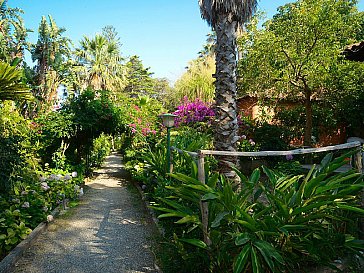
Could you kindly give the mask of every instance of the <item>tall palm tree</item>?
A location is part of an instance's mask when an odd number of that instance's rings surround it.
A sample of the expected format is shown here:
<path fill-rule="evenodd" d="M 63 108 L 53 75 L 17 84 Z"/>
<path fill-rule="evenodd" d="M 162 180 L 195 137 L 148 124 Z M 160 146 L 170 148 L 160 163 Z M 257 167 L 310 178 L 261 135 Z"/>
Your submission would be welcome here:
<path fill-rule="evenodd" d="M 105 28 L 103 34 L 98 34 L 92 38 L 84 37 L 80 42 L 80 48 L 76 49 L 76 55 L 80 65 L 83 67 L 83 73 L 85 77 L 85 87 L 90 87 L 96 90 L 103 90 L 116 91 L 113 89 L 119 88 L 121 84 L 120 81 L 120 75 L 122 68 L 121 62 L 122 58 L 119 49 L 120 45 L 114 34 L 110 33 L 110 28 Z"/>
<path fill-rule="evenodd" d="M 33 45 L 31 51 L 33 61 L 37 62 L 36 69 L 37 79 L 37 83 L 39 87 L 39 91 L 37 95 L 46 103 L 51 104 L 54 102 L 57 96 L 57 89 L 62 82 L 65 65 L 70 56 L 70 50 L 71 40 L 63 35 L 66 30 L 67 29 L 58 27 L 52 16 L 49 15 L 47 20 L 45 16 L 42 17 L 38 31 L 39 35 L 37 44 Z"/>
<path fill-rule="evenodd" d="M 7 5 L 8 0 L 0 0 L 0 59 L 7 62 L 11 62 L 18 57 L 19 60 L 23 58 L 24 53 L 24 49 L 28 47 L 26 40 L 27 34 L 30 30 L 25 27 L 23 19 L 20 15 L 24 12 L 18 8 L 12 8 Z"/>
<path fill-rule="evenodd" d="M 214 137 L 214 145 L 216 150 L 227 151 L 236 151 L 238 138 L 238 128 L 236 98 L 237 94 L 236 85 L 237 50 L 236 41 L 237 30 L 252 17 L 257 5 L 257 0 L 199 0 L 199 3 L 202 19 L 203 17 L 216 33 L 216 39 L 215 58 L 216 62 L 215 85 L 216 119 Z M 220 170 L 229 176 L 229 167 L 230 163 L 236 163 L 238 159 L 230 157 L 222 157 L 220 161 Z"/>

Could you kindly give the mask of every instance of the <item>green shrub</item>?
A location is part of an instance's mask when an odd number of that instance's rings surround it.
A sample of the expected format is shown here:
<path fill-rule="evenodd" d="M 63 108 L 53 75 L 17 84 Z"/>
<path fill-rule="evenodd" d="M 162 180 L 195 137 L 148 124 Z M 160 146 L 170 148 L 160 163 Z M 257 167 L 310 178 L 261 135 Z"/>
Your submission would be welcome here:
<path fill-rule="evenodd" d="M 190 250 L 196 249 L 198 253 L 204 252 L 206 258 L 194 266 L 202 271 L 207 269 L 211 272 L 296 272 L 299 268 L 318 264 L 332 266 L 332 261 L 349 253 L 360 255 L 359 250 L 363 250 L 363 242 L 355 239 L 356 234 L 357 219 L 363 216 L 364 211 L 359 208 L 358 196 L 364 185 L 362 176 L 354 171 L 335 175 L 333 171 L 346 163 L 345 159 L 349 154 L 333 159 L 331 154 L 326 156 L 318 168 L 314 168 L 305 176 L 283 176 L 267 168 L 262 168 L 268 180 L 262 181 L 259 168 L 255 170 L 249 179 L 236 170 L 242 182 L 239 192 L 234 188 L 233 183 L 217 174 L 211 175 L 206 179 L 206 185 L 198 181 L 196 171 L 191 177 L 179 173 L 170 175 L 179 182 L 167 187 L 170 191 L 170 195 L 159 200 L 153 208 L 161 212 L 159 219 L 174 218 L 177 226 L 174 241 L 181 250 L 181 244 Z M 208 234 L 212 244 L 203 241 L 203 231 L 200 205 L 202 201 L 208 204 L 209 212 Z M 194 256 L 191 252 L 185 259 Z M 204 261 L 209 260 L 207 265 Z"/>
<path fill-rule="evenodd" d="M 25 180 L 37 169 L 38 165 L 36 158 L 36 149 L 31 141 L 31 123 L 23 118 L 14 107 L 11 102 L 2 102 L 0 108 L 0 185 L 0 194 L 10 194 L 13 190 L 13 184 L 19 180 Z"/>
<path fill-rule="evenodd" d="M 111 137 L 104 134 L 101 134 L 100 136 L 93 141 L 93 147 L 91 153 L 90 159 L 90 163 L 91 167 L 100 167 L 105 160 L 106 156 L 110 155 L 111 149 Z"/>

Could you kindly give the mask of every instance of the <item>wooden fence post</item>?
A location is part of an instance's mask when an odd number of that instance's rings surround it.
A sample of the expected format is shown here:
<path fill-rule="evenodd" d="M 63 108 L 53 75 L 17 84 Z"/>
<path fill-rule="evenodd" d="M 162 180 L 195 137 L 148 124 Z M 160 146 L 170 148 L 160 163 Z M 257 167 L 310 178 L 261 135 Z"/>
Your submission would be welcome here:
<path fill-rule="evenodd" d="M 357 169 L 359 173 L 363 173 L 363 169 L 362 152 L 362 147 L 360 146 L 357 152 L 354 156 L 354 167 Z M 360 232 L 360 239 L 364 239 L 364 217 L 361 217 L 359 220 Z M 362 189 L 360 193 L 360 203 L 362 210 L 364 207 L 364 190 Z"/>
<path fill-rule="evenodd" d="M 211 241 L 209 237 L 208 224 L 208 203 L 205 201 L 200 201 L 200 206 L 202 222 L 203 231 L 204 241 L 208 246 L 211 245 Z M 205 184 L 205 175 L 204 160 L 204 156 L 205 155 L 200 152 L 198 155 L 197 166 L 198 164 L 198 178 L 201 183 Z"/>
<path fill-rule="evenodd" d="M 357 152 L 354 156 L 354 166 L 358 171 L 358 172 L 362 173 L 363 172 L 362 155 L 361 147 L 360 146 Z"/>

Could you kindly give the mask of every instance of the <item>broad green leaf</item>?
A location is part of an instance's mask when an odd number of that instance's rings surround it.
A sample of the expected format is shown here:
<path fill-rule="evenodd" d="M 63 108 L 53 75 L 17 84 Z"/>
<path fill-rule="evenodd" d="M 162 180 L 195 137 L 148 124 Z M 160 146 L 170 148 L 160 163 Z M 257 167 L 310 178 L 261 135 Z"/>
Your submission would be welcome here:
<path fill-rule="evenodd" d="M 187 184 L 181 186 L 187 188 L 188 188 L 200 191 L 205 192 L 207 193 L 213 191 L 206 185 L 202 185 L 204 184 L 199 185 Z"/>
<path fill-rule="evenodd" d="M 187 216 L 186 214 L 177 212 L 172 212 L 174 213 L 168 213 L 159 215 L 157 218 L 159 219 L 171 217 L 182 217 L 180 218 Z"/>
<path fill-rule="evenodd" d="M 174 212 L 176 211 L 168 208 L 160 207 L 153 206 L 149 206 L 151 209 L 164 212 Z"/>
<path fill-rule="evenodd" d="M 215 173 L 215 174 L 211 176 L 208 180 L 207 185 L 211 188 L 215 188 L 218 181 L 219 175 L 219 173 Z"/>
<path fill-rule="evenodd" d="M 277 182 L 277 179 L 275 173 L 271 170 L 263 165 L 262 167 L 263 171 L 267 176 L 272 184 L 273 185 L 275 186 Z"/>
<path fill-rule="evenodd" d="M 286 220 L 289 216 L 289 211 L 287 205 L 285 204 L 274 195 L 270 194 L 267 194 L 267 197 L 274 202 L 279 210 L 277 212 L 284 216 Z"/>
<path fill-rule="evenodd" d="M 244 209 L 238 209 L 239 211 L 246 221 L 247 221 L 253 226 L 255 226 L 257 224 L 253 217 L 247 213 Z"/>
<path fill-rule="evenodd" d="M 306 183 L 306 186 L 304 190 L 304 196 L 307 197 L 311 196 L 320 183 L 326 178 L 327 174 L 320 174 L 320 175 L 310 180 Z"/>
<path fill-rule="evenodd" d="M 300 180 L 303 176 L 304 175 L 299 175 L 291 178 L 287 178 L 283 180 L 278 183 L 277 182 L 276 188 L 282 191 L 283 192 L 287 190 L 291 185 Z"/>
<path fill-rule="evenodd" d="M 338 207 L 341 209 L 355 212 L 357 213 L 364 214 L 364 209 L 363 209 L 356 207 L 351 206 L 342 204 L 337 204 L 337 208 Z"/>
<path fill-rule="evenodd" d="M 168 174 L 169 176 L 178 180 L 187 184 L 192 184 L 201 185 L 201 182 L 198 180 L 194 178 L 188 176 L 184 174 L 178 173 L 171 173 L 173 174 Z"/>
<path fill-rule="evenodd" d="M 232 167 L 232 168 L 238 176 L 239 177 L 242 184 L 245 185 L 249 184 L 248 178 L 243 174 L 238 169 L 234 167 Z"/>
<path fill-rule="evenodd" d="M 250 237 L 249 233 L 242 233 L 237 235 L 235 241 L 235 245 L 240 246 L 240 245 L 244 245 L 245 244 L 251 240 Z"/>
<path fill-rule="evenodd" d="M 333 157 L 333 153 L 330 153 L 326 155 L 322 160 L 320 164 L 320 168 L 323 170 L 325 170 L 328 166 L 330 162 L 331 162 Z"/>
<path fill-rule="evenodd" d="M 256 227 L 255 226 L 250 224 L 249 222 L 241 220 L 234 219 L 233 221 L 239 224 L 253 232 L 257 231 Z"/>
<path fill-rule="evenodd" d="M 206 243 L 200 240 L 196 239 L 190 239 L 180 238 L 179 241 L 187 243 L 195 246 L 202 249 L 207 249 L 207 247 Z"/>
<path fill-rule="evenodd" d="M 251 253 L 251 260 L 253 271 L 253 273 L 258 273 L 262 272 L 261 269 L 260 261 L 259 260 L 256 252 L 254 248 L 252 248 Z"/>
<path fill-rule="evenodd" d="M 157 198 L 166 204 L 174 208 L 179 211 L 187 214 L 191 214 L 193 213 L 191 209 L 176 202 L 165 198 Z"/>
<path fill-rule="evenodd" d="M 204 195 L 201 200 L 204 201 L 217 199 L 218 197 L 219 196 L 213 193 L 208 193 Z"/>
<path fill-rule="evenodd" d="M 301 213 L 305 213 L 313 209 L 320 209 L 320 208 L 329 204 L 333 203 L 333 201 L 321 201 L 323 202 L 319 202 L 311 204 L 306 206 L 300 207 L 298 207 L 292 211 L 291 215 L 296 215 Z"/>
<path fill-rule="evenodd" d="M 242 250 L 237 257 L 235 262 L 234 264 L 234 268 L 233 272 L 236 273 L 241 273 L 246 268 L 248 260 L 250 255 L 251 249 L 251 245 L 247 244 L 249 245 L 245 245 L 245 246 Z"/>
<path fill-rule="evenodd" d="M 316 192 L 319 194 L 323 192 L 329 191 L 331 192 L 332 190 L 341 189 L 338 193 L 338 195 L 344 195 L 349 194 L 352 192 L 356 192 L 361 189 L 364 188 L 364 185 L 360 185 L 344 184 L 335 184 L 333 185 L 327 186 L 318 188 Z"/>
<path fill-rule="evenodd" d="M 273 257 L 277 262 L 278 262 L 283 265 L 285 264 L 285 263 L 282 257 L 279 253 L 272 245 L 267 242 L 259 240 L 260 241 L 255 241 L 254 244 L 256 247 L 260 252 L 266 262 L 269 266 L 272 271 L 274 271 Z"/>
<path fill-rule="evenodd" d="M 179 224 L 192 223 L 199 224 L 201 223 L 199 219 L 200 218 L 195 215 L 188 215 L 177 221 L 174 223 Z"/>
<path fill-rule="evenodd" d="M 258 168 L 254 170 L 249 179 L 250 183 L 252 183 L 254 185 L 259 181 L 260 177 L 260 172 L 259 168 Z"/>
<path fill-rule="evenodd" d="M 218 213 L 216 217 L 212 223 L 211 222 L 211 227 L 214 228 L 219 227 L 220 225 L 221 220 L 227 215 L 230 213 L 223 211 L 225 212 L 222 212 Z"/>

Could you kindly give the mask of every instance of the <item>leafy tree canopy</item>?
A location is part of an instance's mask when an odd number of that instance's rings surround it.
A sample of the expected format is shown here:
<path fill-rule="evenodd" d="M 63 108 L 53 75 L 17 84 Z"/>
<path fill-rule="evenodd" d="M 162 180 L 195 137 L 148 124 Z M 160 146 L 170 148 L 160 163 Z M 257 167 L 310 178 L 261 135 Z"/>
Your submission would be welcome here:
<path fill-rule="evenodd" d="M 335 73 L 335 68 L 345 62 L 341 53 L 345 46 L 356 41 L 361 30 L 360 20 L 362 16 L 357 10 L 355 0 L 301 0 L 279 7 L 277 14 L 270 20 L 265 23 L 263 29 L 259 29 L 257 19 L 247 26 L 247 31 L 240 40 L 240 45 L 242 56 L 239 69 L 240 83 L 240 94 L 253 93 L 263 96 L 291 98 L 305 103 L 306 113 L 305 144 L 310 146 L 312 131 L 312 101 L 329 96 L 337 89 L 331 85 L 331 78 Z"/>

